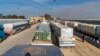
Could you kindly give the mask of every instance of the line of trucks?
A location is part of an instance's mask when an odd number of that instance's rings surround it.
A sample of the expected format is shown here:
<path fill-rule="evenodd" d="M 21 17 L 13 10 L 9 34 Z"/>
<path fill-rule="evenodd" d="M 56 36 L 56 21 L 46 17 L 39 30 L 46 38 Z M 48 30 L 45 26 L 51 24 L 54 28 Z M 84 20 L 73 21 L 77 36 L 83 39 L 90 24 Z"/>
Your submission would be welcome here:
<path fill-rule="evenodd" d="M 66 21 L 63 23 L 61 24 L 65 24 L 69 27 L 70 27 L 74 28 L 75 32 L 76 35 L 76 32 L 79 32 L 82 37 L 83 34 L 86 39 L 87 40 L 94 44 L 95 45 L 100 48 L 100 25 L 91 24 L 78 22 L 72 21 Z M 79 35 L 78 33 L 77 35 Z"/>
<path fill-rule="evenodd" d="M 64 56 L 60 49 L 59 50 L 59 45 L 60 47 L 75 46 L 75 38 L 73 36 L 73 29 L 69 27 L 65 27 L 65 26 L 57 22 L 51 22 L 50 20 L 49 24 L 47 21 L 42 21 L 44 22 L 39 23 L 35 32 L 35 37 L 33 38 L 35 38 L 32 44 L 30 45 L 19 45 L 14 47 L 10 49 L 1 56 L 16 56 L 14 55 L 21 56 Z M 36 41 L 42 41 L 40 42 L 34 42 Z M 40 43 L 43 41 L 45 43 Z"/>
<path fill-rule="evenodd" d="M 50 23 L 45 22 L 41 22 L 37 28 L 36 32 L 35 33 L 35 38 L 39 40 L 44 40 L 45 42 L 45 40 L 49 41 L 53 42 L 51 43 L 59 47 L 74 47 L 75 45 L 75 38 L 73 36 L 73 28 L 67 27 L 58 22 L 50 21 L 48 22 Z"/>
<path fill-rule="evenodd" d="M 0 41 L 4 40 L 6 37 L 7 36 L 12 35 L 21 31 L 29 27 L 31 27 L 31 23 L 33 22 L 31 22 L 27 19 L 4 19 L 0 20 Z"/>

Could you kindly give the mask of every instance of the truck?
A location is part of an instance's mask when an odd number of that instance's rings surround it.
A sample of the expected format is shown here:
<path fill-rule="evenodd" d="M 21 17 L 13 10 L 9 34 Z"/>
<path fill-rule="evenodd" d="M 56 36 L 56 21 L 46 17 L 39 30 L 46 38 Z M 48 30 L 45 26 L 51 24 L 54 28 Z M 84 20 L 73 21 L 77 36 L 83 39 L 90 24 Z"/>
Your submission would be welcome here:
<path fill-rule="evenodd" d="M 53 39 L 55 39 L 53 40 L 57 42 L 55 43 L 60 42 L 56 45 L 59 45 L 61 47 L 65 47 L 70 46 L 74 47 L 75 45 L 75 39 L 73 35 L 73 28 L 67 27 L 66 27 L 63 25 L 59 23 L 55 22 L 51 22 L 50 26 L 51 25 L 52 36 L 53 35 L 54 35 Z"/>
<path fill-rule="evenodd" d="M 5 34 L 4 30 L 3 25 L 4 24 L 0 23 L 0 42 L 5 38 Z"/>
<path fill-rule="evenodd" d="M 51 40 L 51 33 L 49 25 L 49 23 L 45 22 L 41 22 L 39 26 L 38 25 L 37 29 L 35 33 L 36 39 L 41 40 Z"/>
<path fill-rule="evenodd" d="M 31 26 L 28 21 L 24 21 L 22 22 L 10 23 L 6 23 L 3 25 L 4 29 L 4 31 L 7 35 L 11 35 L 23 30 L 29 26 Z"/>

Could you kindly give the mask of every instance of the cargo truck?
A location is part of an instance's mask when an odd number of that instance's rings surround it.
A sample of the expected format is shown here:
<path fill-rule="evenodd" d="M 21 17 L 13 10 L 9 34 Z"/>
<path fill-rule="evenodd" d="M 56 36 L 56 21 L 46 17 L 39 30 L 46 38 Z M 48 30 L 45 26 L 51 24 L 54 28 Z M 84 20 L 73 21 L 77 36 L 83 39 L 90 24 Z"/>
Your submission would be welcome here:
<path fill-rule="evenodd" d="M 49 25 L 49 23 L 45 22 L 41 22 L 39 26 L 38 25 L 37 29 L 35 33 L 36 39 L 41 40 L 51 40 L 51 33 Z"/>
<path fill-rule="evenodd" d="M 86 40 L 94 45 L 100 48 L 100 25 L 88 24 L 87 23 L 78 23 L 78 26 L 77 26 L 77 32 L 79 32 L 80 33 L 80 35 L 84 35 Z M 78 34 L 79 35 L 79 34 Z M 81 37 L 81 36 L 80 37 Z"/>
<path fill-rule="evenodd" d="M 23 30 L 30 26 L 31 26 L 28 21 L 24 21 L 22 22 L 11 23 L 7 23 L 3 25 L 5 33 L 8 35 L 11 35 Z"/>
<path fill-rule="evenodd" d="M 3 26 L 3 24 L 0 24 L 0 42 L 5 38 L 5 34 Z"/>
<path fill-rule="evenodd" d="M 75 38 L 73 36 L 73 29 L 68 27 L 66 27 L 63 25 L 59 23 L 53 22 L 50 23 L 52 34 L 53 35 L 54 35 L 52 39 L 54 39 L 54 43 L 56 40 L 56 44 L 57 42 L 60 43 L 56 45 L 59 45 L 61 47 L 73 46 L 74 48 L 75 44 Z"/>

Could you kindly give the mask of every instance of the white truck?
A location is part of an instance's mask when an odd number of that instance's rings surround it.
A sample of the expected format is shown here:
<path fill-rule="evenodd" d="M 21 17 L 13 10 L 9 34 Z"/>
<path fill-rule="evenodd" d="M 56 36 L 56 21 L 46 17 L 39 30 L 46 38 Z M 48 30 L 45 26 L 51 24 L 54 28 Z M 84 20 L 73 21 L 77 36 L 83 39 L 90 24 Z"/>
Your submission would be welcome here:
<path fill-rule="evenodd" d="M 53 30 L 57 36 L 57 37 L 59 41 L 59 46 L 62 47 L 72 46 L 73 48 L 75 45 L 75 39 L 73 35 L 73 28 L 67 27 L 61 24 L 56 22 L 52 22 L 51 25 L 54 30 Z"/>

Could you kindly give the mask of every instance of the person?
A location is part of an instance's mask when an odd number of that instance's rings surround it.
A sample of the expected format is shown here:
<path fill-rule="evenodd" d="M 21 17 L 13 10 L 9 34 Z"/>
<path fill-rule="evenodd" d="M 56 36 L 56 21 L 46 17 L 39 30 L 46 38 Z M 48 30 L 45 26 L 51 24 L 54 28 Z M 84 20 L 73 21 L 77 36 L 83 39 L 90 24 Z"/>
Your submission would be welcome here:
<path fill-rule="evenodd" d="M 38 25 L 37 28 L 38 30 Z"/>
<path fill-rule="evenodd" d="M 85 38 L 84 34 L 82 34 L 82 42 L 84 42 L 84 38 Z"/>
<path fill-rule="evenodd" d="M 32 40 L 33 42 L 36 38 L 36 37 L 35 35 Z"/>
<path fill-rule="evenodd" d="M 31 54 L 30 53 L 26 53 L 25 56 L 31 56 Z"/>

